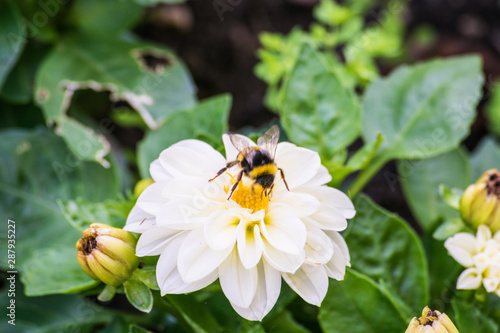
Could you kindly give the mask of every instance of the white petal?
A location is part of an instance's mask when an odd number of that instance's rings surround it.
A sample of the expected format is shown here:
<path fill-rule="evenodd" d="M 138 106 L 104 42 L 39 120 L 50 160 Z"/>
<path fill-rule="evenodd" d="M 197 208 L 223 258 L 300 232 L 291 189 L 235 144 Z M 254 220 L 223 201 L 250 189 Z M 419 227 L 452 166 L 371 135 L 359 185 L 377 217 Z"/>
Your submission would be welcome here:
<path fill-rule="evenodd" d="M 463 271 L 459 277 L 457 283 L 457 289 L 476 289 L 480 287 L 482 278 L 481 274 L 478 272 L 476 268 L 469 268 Z"/>
<path fill-rule="evenodd" d="M 310 180 L 317 174 L 321 166 L 320 156 L 314 151 L 305 148 L 301 148 L 287 142 L 283 142 L 278 144 L 275 161 L 278 166 L 283 169 L 285 177 L 290 189 L 292 189 L 307 183 Z"/>
<path fill-rule="evenodd" d="M 157 226 L 164 227 L 168 227 L 174 229 L 182 230 L 187 229 L 191 229 L 199 226 L 208 220 L 208 216 L 203 216 L 207 214 L 202 214 L 194 208 L 183 203 L 179 203 L 174 201 L 170 201 L 164 205 L 158 212 L 156 219 Z"/>
<path fill-rule="evenodd" d="M 495 276 L 499 278 L 500 278 L 500 253 L 497 253 L 496 255 L 492 257 L 492 262 L 489 267 L 488 270 L 488 275 L 491 276 Z"/>
<path fill-rule="evenodd" d="M 331 258 L 334 252 L 334 249 L 332 241 L 323 231 L 317 228 L 308 228 L 307 232 L 307 236 L 305 248 L 305 261 L 310 264 L 318 265 L 327 263 Z"/>
<path fill-rule="evenodd" d="M 482 251 L 487 242 L 487 241 L 491 239 L 491 231 L 488 226 L 483 225 L 479 225 L 476 236 L 477 241 L 476 244 L 476 249 L 478 252 Z"/>
<path fill-rule="evenodd" d="M 500 244 L 500 230 L 496 232 L 493 238 Z"/>
<path fill-rule="evenodd" d="M 216 211 L 210 215 L 204 226 L 204 232 L 208 245 L 214 250 L 221 250 L 226 249 L 229 247 L 233 248 L 236 241 L 236 231 L 241 219 L 241 208 L 232 208 L 230 209 Z"/>
<path fill-rule="evenodd" d="M 333 254 L 330 260 L 324 267 L 328 276 L 337 280 L 343 280 L 345 275 L 345 269 L 347 265 L 350 265 L 348 260 L 346 260 L 341 250 L 337 245 L 337 243 L 333 243 L 334 250 Z"/>
<path fill-rule="evenodd" d="M 452 237 L 447 239 L 444 244 L 445 247 L 453 258 L 464 267 L 471 267 L 473 264 L 472 257 L 476 252 L 476 239 L 473 235 L 466 233 L 458 233 Z"/>
<path fill-rule="evenodd" d="M 484 272 L 487 269 L 491 262 L 491 258 L 485 253 L 484 252 L 476 254 L 472 258 L 472 260 L 474 265 L 480 273 Z"/>
<path fill-rule="evenodd" d="M 256 266 L 258 270 L 258 283 L 255 296 L 251 304 L 246 308 L 239 307 L 234 304 L 231 304 L 237 313 L 241 316 L 249 320 L 262 320 L 274 306 L 279 296 L 281 287 L 281 278 L 280 273 L 273 268 L 263 260 Z"/>
<path fill-rule="evenodd" d="M 200 210 L 205 210 L 217 204 L 217 202 L 224 204 L 224 206 L 218 205 L 219 209 L 224 207 L 227 195 L 223 188 L 224 184 L 222 179 L 226 176 L 223 175 L 212 182 L 209 182 L 207 178 L 192 176 L 182 176 L 165 183 L 162 193 L 162 196 L 168 199 L 184 202 Z"/>
<path fill-rule="evenodd" d="M 163 167 L 158 159 L 155 159 L 150 165 L 149 171 L 151 176 L 155 182 L 159 182 L 168 180 L 172 179 L 172 177 Z"/>
<path fill-rule="evenodd" d="M 326 186 L 306 186 L 298 189 L 299 190 L 310 194 L 318 198 L 320 201 L 322 203 L 330 205 L 334 207 L 343 214 L 345 218 L 353 218 L 356 212 L 352 202 L 348 196 L 341 191 L 337 189 Z"/>
<path fill-rule="evenodd" d="M 154 183 L 149 186 L 142 192 L 137 201 L 136 205 L 146 212 L 152 215 L 156 216 L 161 207 L 167 202 L 166 198 L 162 196 L 162 192 L 163 188 L 168 181 L 166 182 L 158 182 Z"/>
<path fill-rule="evenodd" d="M 185 283 L 182 279 L 176 266 L 171 272 L 164 281 L 162 289 L 162 296 L 166 294 L 183 294 L 188 293 L 202 289 L 211 284 L 218 278 L 218 271 L 217 269 L 205 277 L 197 281 L 190 283 Z"/>
<path fill-rule="evenodd" d="M 325 231 L 325 232 L 339 248 L 345 260 L 345 265 L 350 267 L 350 256 L 348 248 L 346 243 L 344 239 L 341 234 L 335 231 Z"/>
<path fill-rule="evenodd" d="M 487 255 L 493 259 L 493 256 L 500 252 L 500 245 L 496 240 L 492 239 L 491 239 L 486 242 L 483 252 Z"/>
<path fill-rule="evenodd" d="M 178 253 L 180 246 L 186 237 L 189 232 L 182 232 L 171 238 L 164 249 L 158 261 L 156 268 L 156 275 L 158 284 L 163 294 L 167 293 L 165 288 L 165 282 L 174 269 L 176 271 Z"/>
<path fill-rule="evenodd" d="M 198 176 L 206 178 L 207 180 L 215 176 L 217 172 L 225 166 L 226 162 L 222 155 L 219 153 L 209 145 L 201 141 L 195 140 L 184 140 L 174 145 L 163 151 L 160 155 L 159 160 L 164 169 L 174 178 L 182 176 Z"/>
<path fill-rule="evenodd" d="M 182 148 L 190 150 L 193 152 L 205 155 L 205 158 L 212 160 L 217 160 L 221 161 L 225 159 L 221 154 L 210 145 L 205 142 L 199 140 L 191 139 L 183 140 L 178 142 L 171 146 L 177 148 Z M 225 160 L 223 163 L 225 164 Z"/>
<path fill-rule="evenodd" d="M 224 134 L 222 138 L 225 148 L 226 156 L 226 160 L 229 161 L 235 161 L 239 152 L 234 146 L 231 141 L 228 134 Z M 256 145 L 253 141 L 246 137 L 242 135 L 236 134 L 231 134 L 240 137 L 240 139 L 247 142 L 249 146 L 256 146 Z"/>
<path fill-rule="evenodd" d="M 328 289 L 328 277 L 323 266 L 317 266 L 305 264 L 294 274 L 283 273 L 282 275 L 287 284 L 308 303 L 319 306 L 324 298 Z"/>
<path fill-rule="evenodd" d="M 305 251 L 301 250 L 298 254 L 291 254 L 284 252 L 280 251 L 270 244 L 268 242 L 264 241 L 263 253 L 264 257 L 271 266 L 275 269 L 281 272 L 293 273 L 304 263 L 305 257 Z"/>
<path fill-rule="evenodd" d="M 284 208 L 299 218 L 310 215 L 317 211 L 320 205 L 320 203 L 318 199 L 311 195 L 306 193 L 294 192 L 283 190 L 285 191 L 274 192 L 273 190 L 272 197 L 272 201 L 270 202 L 269 211 L 271 211 L 275 208 L 283 207 Z"/>
<path fill-rule="evenodd" d="M 181 245 L 178 256 L 178 268 L 182 278 L 187 284 L 201 279 L 205 277 L 220 265 L 227 257 L 232 249 L 217 251 L 212 250 L 205 241 L 202 228 L 198 228 L 191 231 L 186 237 Z"/>
<path fill-rule="evenodd" d="M 347 223 L 346 219 L 342 213 L 341 213 L 334 207 L 329 205 L 321 204 L 318 211 L 310 216 L 309 218 L 315 221 L 319 225 L 321 229 L 340 231 L 347 229 Z"/>
<path fill-rule="evenodd" d="M 236 249 L 234 249 L 224 262 L 219 266 L 219 279 L 223 292 L 231 303 L 239 307 L 246 308 L 251 304 L 256 293 L 258 281 L 258 271 L 256 267 L 249 269 L 245 269 L 241 263 Z"/>
<path fill-rule="evenodd" d="M 218 278 L 217 270 L 215 270 L 206 276 L 206 277 L 192 283 L 185 283 L 180 276 L 177 267 L 177 258 L 179 249 L 187 234 L 186 231 L 173 238 L 170 243 L 167 244 L 158 261 L 156 274 L 159 287 L 160 287 L 162 296 L 168 293 L 177 294 L 186 293 L 201 289 L 210 284 Z"/>
<path fill-rule="evenodd" d="M 251 222 L 248 224 L 242 225 L 238 232 L 237 241 L 238 252 L 243 266 L 247 269 L 251 268 L 258 264 L 262 256 L 263 250 L 264 245 L 260 233 L 260 229 L 258 224 L 252 224 Z"/>
<path fill-rule="evenodd" d="M 303 222 L 291 213 L 283 209 L 274 209 L 268 213 L 260 224 L 261 231 L 265 239 L 273 246 L 279 250 L 285 252 L 292 254 L 298 254 L 303 250 L 305 243 L 307 231 Z"/>
<path fill-rule="evenodd" d="M 332 179 L 332 178 L 327 169 L 327 168 L 322 165 L 318 169 L 317 173 L 303 186 L 321 186 L 321 185 L 329 183 Z M 302 185 L 301 187 L 298 188 L 302 188 Z"/>
<path fill-rule="evenodd" d="M 156 228 L 151 228 L 143 233 L 140 237 L 137 244 L 136 249 L 136 255 L 140 257 L 145 256 L 149 256 L 160 255 L 169 242 L 177 236 L 181 232 L 169 228 L 159 227 L 154 227 Z"/>
<path fill-rule="evenodd" d="M 130 212 L 128 216 L 126 224 L 123 229 L 131 232 L 142 233 L 152 227 L 156 226 L 156 220 L 154 216 L 144 211 L 136 205 L 135 205 Z"/>
<path fill-rule="evenodd" d="M 491 293 L 497 290 L 499 286 L 500 280 L 500 279 L 495 277 L 490 277 L 492 278 L 484 278 L 483 280 L 483 284 L 487 292 Z"/>

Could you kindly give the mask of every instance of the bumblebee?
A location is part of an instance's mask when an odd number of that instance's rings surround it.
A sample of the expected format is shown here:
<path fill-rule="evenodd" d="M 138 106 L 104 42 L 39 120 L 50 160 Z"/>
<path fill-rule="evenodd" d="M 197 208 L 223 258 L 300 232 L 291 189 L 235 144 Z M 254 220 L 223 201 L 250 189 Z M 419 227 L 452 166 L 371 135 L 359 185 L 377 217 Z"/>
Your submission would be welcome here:
<path fill-rule="evenodd" d="M 267 196 L 271 193 L 274 185 L 275 177 L 279 170 L 282 179 L 288 191 L 289 190 L 283 170 L 277 166 L 274 162 L 275 155 L 280 133 L 278 126 L 274 125 L 263 136 L 258 139 L 257 146 L 250 146 L 249 141 L 246 137 L 236 134 L 229 134 L 230 141 L 239 152 L 237 156 L 236 160 L 228 162 L 225 167 L 218 171 L 215 177 L 209 180 L 211 182 L 222 174 L 228 169 L 239 164 L 241 170 L 238 175 L 235 182 L 231 188 L 228 200 L 229 200 L 241 181 L 244 175 L 253 180 L 255 184 L 262 186 L 262 193 Z"/>

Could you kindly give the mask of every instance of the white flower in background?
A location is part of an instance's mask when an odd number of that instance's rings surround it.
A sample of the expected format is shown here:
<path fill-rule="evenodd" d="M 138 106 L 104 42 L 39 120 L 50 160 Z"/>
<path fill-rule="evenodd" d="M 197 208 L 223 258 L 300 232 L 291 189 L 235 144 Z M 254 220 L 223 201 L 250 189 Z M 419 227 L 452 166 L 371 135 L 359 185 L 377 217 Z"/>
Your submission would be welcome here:
<path fill-rule="evenodd" d="M 142 193 L 127 220 L 126 230 L 141 233 L 136 250 L 138 256 L 160 255 L 157 265 L 157 280 L 163 294 L 176 294 L 192 292 L 208 286 L 218 278 L 224 293 L 233 307 L 241 316 L 251 320 L 261 320 L 272 308 L 280 295 L 281 278 L 307 302 L 319 306 L 328 291 L 328 277 L 343 280 L 346 266 L 350 266 L 349 252 L 345 242 L 339 232 L 347 227 L 346 218 L 354 217 L 355 211 L 349 198 L 341 191 L 323 185 L 332 180 L 326 168 L 322 166 L 318 153 L 287 143 L 278 143 L 274 162 L 283 169 L 290 191 L 287 190 L 281 177 L 277 173 L 270 198 L 252 190 L 252 181 L 244 177 L 229 201 L 228 192 L 240 170 L 238 165 L 229 169 L 219 177 L 209 182 L 226 163 L 236 159 L 238 152 L 225 134 L 226 159 L 208 144 L 195 140 L 184 140 L 163 151 L 150 167 L 150 173 L 155 182 Z M 251 146 L 256 145 L 248 139 Z"/>
<path fill-rule="evenodd" d="M 477 232 L 476 237 L 468 233 L 459 233 L 446 240 L 445 245 L 450 254 L 458 263 L 467 268 L 459 277 L 457 283 L 457 289 L 476 289 L 483 285 L 488 292 L 495 293 L 500 297 L 500 231 L 496 233 L 493 238 L 489 228 L 484 225 L 479 225 Z"/>

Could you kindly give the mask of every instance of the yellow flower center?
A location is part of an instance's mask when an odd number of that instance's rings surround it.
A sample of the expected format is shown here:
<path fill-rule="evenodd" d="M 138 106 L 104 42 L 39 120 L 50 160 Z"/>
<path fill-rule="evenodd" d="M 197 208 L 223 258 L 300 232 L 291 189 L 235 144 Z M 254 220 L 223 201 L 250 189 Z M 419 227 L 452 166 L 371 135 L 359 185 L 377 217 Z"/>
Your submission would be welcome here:
<path fill-rule="evenodd" d="M 261 185 L 255 183 L 249 186 L 244 184 L 241 180 L 237 188 L 232 195 L 231 199 L 240 205 L 241 207 L 251 209 L 253 213 L 262 209 L 267 210 L 269 203 L 269 196 L 264 190 Z M 237 181 L 232 175 L 231 183 L 233 184 Z M 229 193 L 231 186 L 225 188 L 226 193 Z"/>

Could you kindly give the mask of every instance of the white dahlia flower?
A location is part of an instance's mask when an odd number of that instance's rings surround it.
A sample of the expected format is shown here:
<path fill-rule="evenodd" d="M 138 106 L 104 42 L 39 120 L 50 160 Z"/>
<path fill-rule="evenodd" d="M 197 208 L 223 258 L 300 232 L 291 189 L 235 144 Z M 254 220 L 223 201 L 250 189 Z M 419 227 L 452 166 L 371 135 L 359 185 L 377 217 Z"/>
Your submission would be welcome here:
<path fill-rule="evenodd" d="M 280 295 L 281 278 L 307 302 L 319 306 L 328 291 L 328 277 L 343 280 L 346 266 L 350 266 L 349 252 L 345 242 L 339 232 L 347 227 L 346 219 L 355 216 L 353 204 L 345 194 L 338 190 L 324 185 L 332 179 L 316 152 L 284 142 L 278 144 L 274 162 L 284 171 L 289 192 L 278 173 L 269 197 L 252 189 L 252 180 L 244 177 L 228 201 L 228 192 L 240 170 L 239 165 L 234 166 L 213 181 L 209 182 L 228 161 L 234 161 L 239 153 L 231 143 L 228 136 L 224 135 L 226 159 L 209 145 L 198 140 L 184 140 L 163 151 L 150 167 L 150 173 L 155 182 L 141 194 L 129 215 L 125 230 L 141 233 L 136 250 L 138 256 L 160 255 L 157 265 L 156 276 L 162 295 L 188 293 L 204 288 L 218 279 L 224 293 L 237 313 L 250 320 L 261 320 L 272 308 Z M 248 139 L 251 146 L 256 145 Z"/>
<path fill-rule="evenodd" d="M 445 241 L 445 246 L 450 254 L 458 263 L 467 268 L 460 275 L 457 282 L 457 289 L 476 289 L 483 285 L 487 292 L 495 293 L 500 297 L 500 230 L 493 237 L 489 228 L 485 225 L 479 225 L 477 232 L 476 237 L 468 233 L 459 233 L 451 237 Z"/>

